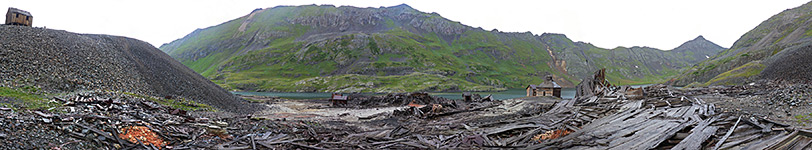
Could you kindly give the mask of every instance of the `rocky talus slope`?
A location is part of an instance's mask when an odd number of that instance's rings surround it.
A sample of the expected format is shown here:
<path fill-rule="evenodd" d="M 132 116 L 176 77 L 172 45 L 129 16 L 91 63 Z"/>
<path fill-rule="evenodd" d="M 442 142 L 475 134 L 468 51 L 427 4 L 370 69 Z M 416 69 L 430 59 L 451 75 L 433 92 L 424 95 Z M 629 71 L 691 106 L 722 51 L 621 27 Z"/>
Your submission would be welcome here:
<path fill-rule="evenodd" d="M 121 91 L 161 97 L 183 98 L 210 105 L 223 110 L 238 112 L 251 112 L 259 108 L 254 106 L 246 107 L 248 102 L 237 97 L 196 73 L 149 44 L 139 40 L 119 36 L 79 34 L 59 30 L 3 25 L 0 28 L 0 74 L 0 82 L 4 86 L 15 88 L 35 89 L 44 93 L 54 93 L 71 92 L 87 90 L 102 90 Z"/>
<path fill-rule="evenodd" d="M 800 82 L 808 84 L 812 83 L 812 58 L 812 43 L 808 43 L 806 44 L 786 49 L 765 60 L 765 67 L 759 76 L 764 79 L 768 79 L 795 82 Z"/>

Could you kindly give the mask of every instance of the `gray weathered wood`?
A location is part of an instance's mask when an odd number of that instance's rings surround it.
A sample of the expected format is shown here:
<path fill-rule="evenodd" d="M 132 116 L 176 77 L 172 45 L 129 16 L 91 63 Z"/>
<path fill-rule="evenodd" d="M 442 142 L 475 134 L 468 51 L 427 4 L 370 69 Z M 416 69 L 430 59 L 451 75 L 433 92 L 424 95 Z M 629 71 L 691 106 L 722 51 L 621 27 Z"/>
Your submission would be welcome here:
<path fill-rule="evenodd" d="M 708 126 L 718 118 L 714 117 L 706 120 L 700 123 L 694 128 L 691 131 L 692 133 L 679 143 L 671 149 L 676 150 L 689 149 L 693 150 L 701 148 L 703 142 L 707 140 L 710 136 L 715 134 L 718 129 L 718 126 Z"/>
<path fill-rule="evenodd" d="M 737 127 L 739 123 L 741 120 L 741 116 L 739 116 L 738 120 L 736 122 L 729 130 L 716 144 L 713 149 L 714 150 L 716 150 L 727 140 Z"/>

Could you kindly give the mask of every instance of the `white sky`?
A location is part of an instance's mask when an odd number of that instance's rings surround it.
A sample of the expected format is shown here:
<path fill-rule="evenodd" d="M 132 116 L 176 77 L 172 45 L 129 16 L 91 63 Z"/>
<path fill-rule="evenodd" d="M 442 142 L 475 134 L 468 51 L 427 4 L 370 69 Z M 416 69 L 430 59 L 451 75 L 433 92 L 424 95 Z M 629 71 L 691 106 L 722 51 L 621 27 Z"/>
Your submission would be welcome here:
<path fill-rule="evenodd" d="M 8 7 L 14 7 L 29 11 L 34 17 L 34 26 L 65 30 L 72 32 L 117 35 L 130 37 L 146 41 L 157 46 L 182 37 L 196 29 L 211 26 L 246 15 L 256 8 L 265 8 L 281 5 L 331 4 L 336 6 L 347 5 L 361 7 L 369 7 L 392 6 L 404 3 L 424 12 L 436 12 L 449 19 L 474 27 L 481 27 L 486 30 L 497 29 L 505 32 L 562 33 L 575 41 L 583 41 L 605 48 L 640 46 L 646 46 L 663 49 L 671 49 L 700 35 L 724 47 L 730 47 L 740 36 L 771 16 L 787 9 L 797 7 L 809 1 L 805 0 L 611 0 L 544 0 L 522 1 L 507 0 L 489 1 L 393 0 L 303 0 L 289 1 L 267 0 L 21 0 L 0 0 L 0 10 L 4 10 Z"/>

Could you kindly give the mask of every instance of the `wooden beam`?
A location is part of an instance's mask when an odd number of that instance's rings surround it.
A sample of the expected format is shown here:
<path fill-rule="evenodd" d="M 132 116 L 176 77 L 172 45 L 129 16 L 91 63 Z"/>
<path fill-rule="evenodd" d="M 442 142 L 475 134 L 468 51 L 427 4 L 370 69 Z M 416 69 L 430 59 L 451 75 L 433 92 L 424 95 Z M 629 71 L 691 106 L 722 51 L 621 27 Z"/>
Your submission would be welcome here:
<path fill-rule="evenodd" d="M 718 141 L 714 147 L 713 150 L 716 150 L 727 140 L 737 127 L 740 121 L 742 116 L 739 116 L 738 120 L 736 122 L 729 130 L 725 135 L 725 136 Z"/>

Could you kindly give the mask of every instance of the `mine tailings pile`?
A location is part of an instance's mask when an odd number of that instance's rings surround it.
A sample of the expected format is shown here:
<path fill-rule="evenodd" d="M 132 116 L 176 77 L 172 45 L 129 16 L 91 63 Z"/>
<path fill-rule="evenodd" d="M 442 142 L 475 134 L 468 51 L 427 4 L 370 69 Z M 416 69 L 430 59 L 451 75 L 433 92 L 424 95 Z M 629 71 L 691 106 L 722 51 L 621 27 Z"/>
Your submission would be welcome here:
<path fill-rule="evenodd" d="M 40 90 L 44 93 L 74 92 L 88 90 L 107 90 L 128 92 L 161 97 L 172 97 L 176 99 L 188 99 L 213 106 L 218 109 L 235 112 L 252 112 L 261 108 L 251 105 L 206 79 L 146 42 L 125 37 L 105 35 L 79 34 L 58 30 L 22 26 L 0 25 L 0 51 L 0 85 L 5 87 L 20 88 L 26 87 Z"/>

